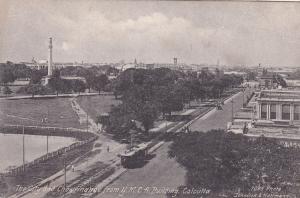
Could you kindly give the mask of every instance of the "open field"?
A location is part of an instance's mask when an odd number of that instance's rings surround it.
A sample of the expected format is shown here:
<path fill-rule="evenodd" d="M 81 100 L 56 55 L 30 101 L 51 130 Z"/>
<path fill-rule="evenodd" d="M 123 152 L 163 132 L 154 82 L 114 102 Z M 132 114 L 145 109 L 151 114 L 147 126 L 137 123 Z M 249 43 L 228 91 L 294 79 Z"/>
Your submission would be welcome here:
<path fill-rule="evenodd" d="M 83 128 L 83 126 L 80 126 L 77 115 L 75 113 L 72 109 L 70 101 L 68 98 L 57 98 L 53 99 L 31 99 L 9 100 L 0 100 L 0 124 L 20 124 L 24 123 L 24 125 L 50 126 L 62 127 L 66 127 Z M 42 123 L 42 118 L 48 117 L 47 123 Z"/>
<path fill-rule="evenodd" d="M 77 97 L 77 101 L 78 103 L 85 112 L 87 112 L 90 117 L 94 120 L 96 120 L 96 116 L 102 113 L 109 113 L 111 108 L 111 105 L 116 105 L 120 103 L 121 101 L 115 99 L 114 96 L 106 95 L 97 95 L 95 96 L 83 96 Z"/>

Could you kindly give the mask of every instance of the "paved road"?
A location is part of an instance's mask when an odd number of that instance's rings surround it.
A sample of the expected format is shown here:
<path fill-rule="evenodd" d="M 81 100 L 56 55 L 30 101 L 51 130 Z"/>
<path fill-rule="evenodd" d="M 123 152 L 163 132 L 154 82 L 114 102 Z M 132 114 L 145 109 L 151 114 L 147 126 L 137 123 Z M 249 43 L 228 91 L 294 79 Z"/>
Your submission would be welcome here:
<path fill-rule="evenodd" d="M 159 198 L 164 197 L 164 193 L 160 193 L 159 190 L 170 189 L 176 190 L 177 187 L 185 183 L 185 170 L 173 159 L 168 158 L 168 148 L 171 143 L 166 143 L 156 152 L 156 156 L 151 160 L 142 168 L 135 169 L 131 169 L 126 172 L 117 180 L 112 184 L 105 188 L 102 194 L 97 197 L 101 198 L 103 197 L 108 198 L 125 197 L 132 198 L 149 198 L 155 197 Z M 141 188 L 139 193 L 137 188 L 133 191 L 130 191 L 130 187 L 134 187 Z M 126 192 L 121 192 L 121 190 L 127 187 Z"/>
<path fill-rule="evenodd" d="M 193 131 L 201 131 L 205 132 L 212 129 L 226 129 L 227 125 L 227 123 L 231 121 L 232 110 L 232 106 L 231 99 L 229 99 L 225 101 L 225 105 L 223 105 L 223 110 L 214 110 L 202 117 L 191 125 L 190 128 Z M 242 106 L 243 100 L 243 95 L 242 93 L 238 93 L 232 97 L 234 103 L 233 104 L 233 111 L 234 113 L 238 111 Z M 246 102 L 247 95 L 250 95 L 250 91 L 248 88 L 244 93 L 244 99 Z"/>
<path fill-rule="evenodd" d="M 118 179 L 110 185 L 97 197 L 101 198 L 103 197 L 107 198 L 124 197 L 131 198 L 166 197 L 163 191 L 168 189 L 172 190 L 185 183 L 185 169 L 178 164 L 175 160 L 168 158 L 168 152 L 170 143 L 166 143 L 156 151 L 156 156 L 147 164 L 142 168 L 136 169 L 132 169 L 126 172 Z M 216 128 L 226 128 L 227 122 L 231 120 L 231 101 L 226 101 L 222 111 L 218 111 L 214 110 L 205 115 L 205 116 L 192 124 L 191 128 L 194 130 L 205 131 Z M 243 94 L 239 93 L 234 96 L 234 113 L 242 107 L 242 98 Z M 138 189 L 132 189 L 130 193 L 130 187 L 142 187 L 138 194 Z M 127 186 L 125 193 L 119 192 Z"/>

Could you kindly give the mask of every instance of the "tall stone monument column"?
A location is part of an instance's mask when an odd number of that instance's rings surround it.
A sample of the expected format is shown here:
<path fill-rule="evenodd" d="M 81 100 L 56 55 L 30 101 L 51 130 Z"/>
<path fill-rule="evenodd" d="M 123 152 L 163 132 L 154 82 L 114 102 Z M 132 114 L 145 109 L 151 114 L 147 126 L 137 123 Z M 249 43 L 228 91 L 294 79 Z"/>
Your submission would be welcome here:
<path fill-rule="evenodd" d="M 52 56 L 52 49 L 53 47 L 52 42 L 52 38 L 49 38 L 49 49 L 48 64 L 48 76 L 51 76 L 52 74 L 52 63 L 53 65 Z"/>

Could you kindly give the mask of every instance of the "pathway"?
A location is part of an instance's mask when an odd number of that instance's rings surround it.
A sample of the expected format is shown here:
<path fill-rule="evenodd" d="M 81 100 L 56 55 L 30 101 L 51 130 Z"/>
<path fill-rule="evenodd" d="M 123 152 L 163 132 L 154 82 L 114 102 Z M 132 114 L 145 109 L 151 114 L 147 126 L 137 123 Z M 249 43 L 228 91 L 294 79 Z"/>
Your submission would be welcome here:
<path fill-rule="evenodd" d="M 98 139 L 94 142 L 94 146 L 90 156 L 81 156 L 81 160 L 76 160 L 71 163 L 67 168 L 67 173 L 66 171 L 68 185 L 71 185 L 70 182 L 71 180 L 73 184 L 79 181 L 83 174 L 99 165 L 99 162 L 109 165 L 116 168 L 119 164 L 119 157 L 116 156 L 126 149 L 127 144 L 121 144 L 109 138 L 103 134 L 99 132 L 100 127 L 98 127 L 94 120 L 88 116 L 86 112 L 82 109 L 78 103 L 75 98 L 70 99 L 73 109 L 78 116 L 80 124 L 86 124 L 88 121 L 88 131 L 93 133 L 97 135 Z M 63 169 L 57 173 L 39 183 L 47 183 L 49 188 L 54 188 L 60 186 L 64 184 L 64 176 Z M 35 191 L 24 195 L 25 196 L 15 195 L 10 197 L 17 197 L 38 198 L 45 197 L 48 191 Z M 72 170 L 71 166 L 74 166 L 75 171 Z M 108 153 L 107 148 L 110 148 Z"/>

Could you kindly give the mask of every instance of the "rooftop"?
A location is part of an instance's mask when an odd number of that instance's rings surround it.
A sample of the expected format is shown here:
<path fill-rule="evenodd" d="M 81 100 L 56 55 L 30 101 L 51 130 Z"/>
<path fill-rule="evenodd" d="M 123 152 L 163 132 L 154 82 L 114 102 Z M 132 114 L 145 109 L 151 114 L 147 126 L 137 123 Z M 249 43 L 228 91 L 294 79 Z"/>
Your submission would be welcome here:
<path fill-rule="evenodd" d="M 248 132 L 247 136 L 259 136 L 263 135 L 266 137 L 268 137 L 280 139 L 300 139 L 300 133 L 299 128 L 291 128 L 273 127 L 260 127 L 256 128 L 250 128 Z"/>
<path fill-rule="evenodd" d="M 300 100 L 300 90 L 262 90 L 257 99 L 261 101 L 266 100 Z"/>

